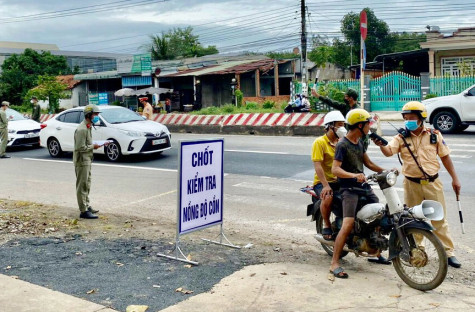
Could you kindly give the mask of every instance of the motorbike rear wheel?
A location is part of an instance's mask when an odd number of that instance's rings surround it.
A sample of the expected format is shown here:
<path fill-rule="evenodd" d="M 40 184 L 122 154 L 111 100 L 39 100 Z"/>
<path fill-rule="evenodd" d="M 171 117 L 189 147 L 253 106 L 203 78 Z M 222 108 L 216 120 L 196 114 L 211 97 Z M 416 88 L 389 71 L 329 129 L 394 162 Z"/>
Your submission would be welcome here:
<path fill-rule="evenodd" d="M 411 287 L 423 291 L 432 290 L 439 286 L 444 280 L 446 276 L 448 267 L 447 256 L 444 247 L 437 237 L 431 231 L 413 228 L 410 228 L 406 230 L 406 238 L 411 250 L 410 253 L 411 259 L 408 263 L 399 257 L 394 258 L 392 262 L 397 273 L 402 280 Z M 400 249 L 402 245 L 398 237 L 396 243 L 396 248 Z"/>
<path fill-rule="evenodd" d="M 316 224 L 316 230 L 318 234 L 322 234 L 324 225 L 324 221 L 322 216 L 320 212 L 317 213 Z M 322 246 L 329 256 L 333 257 L 333 247 L 325 244 L 321 243 Z M 335 215 L 331 212 L 330 218 L 330 222 L 333 223 L 335 220 Z M 340 259 L 341 258 L 345 257 L 348 253 L 347 251 L 342 251 L 340 255 Z M 319 206 L 320 201 L 317 202 L 316 205 L 318 204 Z"/>

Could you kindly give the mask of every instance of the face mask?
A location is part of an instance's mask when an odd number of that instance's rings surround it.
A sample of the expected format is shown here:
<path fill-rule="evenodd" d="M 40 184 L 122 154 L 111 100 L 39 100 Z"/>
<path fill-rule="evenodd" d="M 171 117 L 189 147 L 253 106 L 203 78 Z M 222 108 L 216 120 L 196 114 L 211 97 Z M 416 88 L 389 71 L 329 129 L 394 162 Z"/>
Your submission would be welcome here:
<path fill-rule="evenodd" d="M 93 117 L 92 122 L 92 123 L 97 124 L 100 120 L 100 119 L 97 115 Z"/>
<path fill-rule="evenodd" d="M 34 101 L 32 100 L 30 100 L 30 103 L 34 104 Z"/>
<path fill-rule="evenodd" d="M 340 127 L 336 130 L 335 135 L 336 133 L 337 137 L 341 139 L 341 138 L 345 137 L 347 133 L 347 129 L 346 128 L 342 126 L 343 127 Z"/>
<path fill-rule="evenodd" d="M 347 104 L 349 104 L 349 100 L 348 99 L 344 99 L 344 102 Z"/>
<path fill-rule="evenodd" d="M 405 126 L 409 131 L 413 131 L 417 129 L 419 127 L 418 122 L 417 120 L 406 120 L 405 122 Z"/>

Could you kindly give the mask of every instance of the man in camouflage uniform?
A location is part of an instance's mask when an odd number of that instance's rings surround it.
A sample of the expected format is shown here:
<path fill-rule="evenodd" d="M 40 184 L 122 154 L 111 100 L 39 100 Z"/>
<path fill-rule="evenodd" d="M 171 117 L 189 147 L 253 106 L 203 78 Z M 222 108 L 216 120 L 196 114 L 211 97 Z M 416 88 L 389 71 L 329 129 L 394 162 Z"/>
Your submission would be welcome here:
<path fill-rule="evenodd" d="M 346 116 L 349 111 L 353 109 L 360 108 L 359 104 L 357 102 L 358 97 L 358 93 L 353 89 L 349 88 L 345 93 L 344 98 L 344 102 L 346 103 L 342 103 L 335 101 L 334 101 L 317 93 L 316 89 L 312 89 L 312 95 L 318 98 L 320 101 L 329 106 L 340 111 L 343 115 L 344 116 Z"/>
<path fill-rule="evenodd" d="M 74 136 L 74 143 L 73 162 L 75 167 L 76 179 L 76 190 L 77 200 L 80 212 L 80 218 L 91 219 L 95 219 L 99 218 L 93 213 L 97 213 L 98 211 L 91 208 L 89 204 L 89 195 L 91 184 L 91 166 L 93 158 L 93 150 L 101 147 L 101 145 L 93 144 L 92 139 L 92 130 L 91 128 L 95 122 L 99 121 L 99 117 L 100 109 L 95 105 L 87 105 L 84 110 L 85 117 L 83 121 L 76 130 Z"/>
<path fill-rule="evenodd" d="M 38 102 L 38 98 L 35 96 L 33 96 L 30 101 L 33 106 L 31 119 L 35 121 L 40 122 L 41 110 L 40 106 Z"/>

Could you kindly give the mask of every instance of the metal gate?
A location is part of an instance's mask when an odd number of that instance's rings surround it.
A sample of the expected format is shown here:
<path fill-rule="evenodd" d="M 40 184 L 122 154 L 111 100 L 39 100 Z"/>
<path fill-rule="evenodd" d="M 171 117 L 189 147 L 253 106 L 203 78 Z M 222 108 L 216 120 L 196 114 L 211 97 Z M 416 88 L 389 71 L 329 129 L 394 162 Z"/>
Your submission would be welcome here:
<path fill-rule="evenodd" d="M 400 111 L 405 103 L 411 101 L 421 101 L 421 84 L 420 77 L 413 76 L 400 72 L 392 72 L 384 76 L 371 80 L 370 87 L 370 91 L 371 111 Z"/>

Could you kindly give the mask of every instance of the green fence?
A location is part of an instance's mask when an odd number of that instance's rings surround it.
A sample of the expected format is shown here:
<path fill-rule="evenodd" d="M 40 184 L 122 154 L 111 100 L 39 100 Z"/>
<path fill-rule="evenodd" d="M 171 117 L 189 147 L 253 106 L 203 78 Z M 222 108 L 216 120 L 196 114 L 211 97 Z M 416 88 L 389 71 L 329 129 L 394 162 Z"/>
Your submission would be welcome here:
<path fill-rule="evenodd" d="M 405 73 L 395 71 L 381 77 L 370 80 L 370 111 L 400 111 L 405 103 L 412 101 L 422 101 L 421 82 L 420 77 L 409 75 Z M 475 76 L 457 77 L 440 77 L 430 78 L 430 93 L 442 96 L 457 94 L 475 84 Z M 348 79 L 344 80 L 334 80 L 318 82 L 317 89 L 321 86 L 332 85 L 343 92 L 350 88 L 354 89 L 360 94 L 361 99 L 360 86 L 360 82 L 356 79 Z M 293 84 L 294 91 L 293 95 L 302 93 L 301 83 L 295 81 Z M 322 111 L 328 110 L 328 107 L 317 102 L 315 108 Z M 309 84 L 309 93 L 314 84 L 313 82 Z"/>
<path fill-rule="evenodd" d="M 435 94 L 438 96 L 445 96 L 450 95 L 457 94 L 475 84 L 475 76 L 471 76 L 459 77 L 453 76 L 455 77 L 438 77 L 430 78 L 430 92 L 428 93 Z"/>
<path fill-rule="evenodd" d="M 372 111 L 399 111 L 406 102 L 413 101 L 421 101 L 421 84 L 420 77 L 410 75 L 400 72 L 392 72 L 377 79 L 371 80 L 370 87 L 370 103 Z"/>

